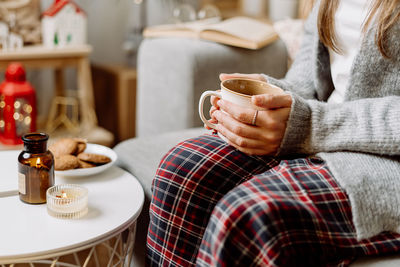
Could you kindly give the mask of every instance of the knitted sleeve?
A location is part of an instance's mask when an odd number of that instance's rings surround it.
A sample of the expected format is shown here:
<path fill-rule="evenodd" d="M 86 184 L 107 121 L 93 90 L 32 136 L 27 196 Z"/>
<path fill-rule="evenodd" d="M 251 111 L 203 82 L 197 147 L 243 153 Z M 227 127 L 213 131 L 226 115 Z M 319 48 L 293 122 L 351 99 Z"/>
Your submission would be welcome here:
<path fill-rule="evenodd" d="M 399 117 L 400 111 L 400 96 L 390 96 L 379 98 L 368 98 L 351 101 L 333 105 L 314 100 L 307 100 L 295 94 L 292 94 L 293 101 L 292 106 L 292 111 L 288 120 L 287 127 L 283 140 L 281 144 L 279 154 L 282 155 L 295 153 L 308 154 L 314 154 L 318 152 L 348 151 L 370 153 L 382 155 L 400 155 L 400 121 Z"/>

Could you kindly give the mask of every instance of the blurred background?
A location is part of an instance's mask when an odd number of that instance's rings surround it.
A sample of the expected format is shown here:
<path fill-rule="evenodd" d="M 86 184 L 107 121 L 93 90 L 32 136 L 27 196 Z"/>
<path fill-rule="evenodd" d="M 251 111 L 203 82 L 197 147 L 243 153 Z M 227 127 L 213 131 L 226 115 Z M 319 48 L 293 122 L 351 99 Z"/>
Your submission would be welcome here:
<path fill-rule="evenodd" d="M 131 128 L 122 134 L 116 129 L 122 124 L 133 124 L 129 121 L 118 121 L 117 111 L 119 104 L 115 91 L 120 90 L 135 90 L 136 55 L 143 37 L 142 32 L 145 27 L 159 24 L 183 22 L 204 18 L 210 16 L 219 16 L 223 19 L 239 15 L 243 15 L 273 22 L 288 18 L 293 19 L 304 18 L 312 4 L 312 0 L 93 0 L 74 0 L 75 4 L 86 13 L 87 21 L 87 43 L 92 49 L 89 56 L 95 97 L 95 106 L 99 125 L 111 132 L 115 137 L 112 144 L 135 135 L 135 129 Z M 38 124 L 44 125 L 48 119 L 48 115 L 55 93 L 56 82 L 53 70 L 44 68 L 39 70 L 27 70 L 27 79 L 33 86 L 37 93 Z M 4 22 L 12 29 L 14 24 L 19 22 L 18 17 L 7 11 L 3 12 L 7 4 L 19 2 L 33 4 L 35 9 L 30 8 L 30 15 L 37 13 L 38 21 L 42 19 L 41 15 L 59 2 L 68 0 L 0 0 L 0 23 Z M 71 92 L 78 88 L 76 68 L 64 68 L 65 84 L 64 88 Z M 134 119 L 135 103 L 132 103 L 125 113 L 126 120 Z M 4 72 L 0 72 L 0 81 L 4 80 Z M 121 83 L 125 83 L 125 89 L 120 89 Z M 0 53 L 8 53 L 3 47 Z M 24 46 L 32 45 L 24 42 Z M 40 45 L 39 41 L 33 45 Z"/>

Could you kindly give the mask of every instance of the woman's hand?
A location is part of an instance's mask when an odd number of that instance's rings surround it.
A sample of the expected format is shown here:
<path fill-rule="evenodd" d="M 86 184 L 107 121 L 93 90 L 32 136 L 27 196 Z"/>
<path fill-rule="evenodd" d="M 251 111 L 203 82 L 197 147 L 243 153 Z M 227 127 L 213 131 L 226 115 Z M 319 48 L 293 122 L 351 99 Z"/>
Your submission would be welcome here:
<path fill-rule="evenodd" d="M 265 94 L 252 97 L 252 103 L 257 106 L 266 109 L 259 111 L 256 118 L 255 125 L 252 125 L 256 110 L 245 108 L 224 100 L 218 100 L 216 104 L 218 105 L 219 109 L 214 110 L 213 115 L 216 121 L 218 121 L 217 127 L 217 131 L 227 138 L 228 143 L 244 153 L 251 155 L 275 155 L 279 148 L 283 138 L 286 128 L 286 124 L 290 113 L 292 101 L 291 94 L 274 95 Z"/>
<path fill-rule="evenodd" d="M 222 81 L 234 78 L 240 78 L 251 79 L 255 80 L 266 81 L 266 80 L 262 75 L 258 74 L 244 74 L 238 73 L 228 74 L 222 73 L 219 75 L 220 81 Z M 216 110 L 219 110 L 218 102 L 219 98 L 216 97 L 212 95 L 210 101 L 212 105 L 209 112 L 211 119 L 208 121 L 213 124 L 217 124 L 218 122 L 213 114 Z M 203 126 L 207 129 L 210 130 L 212 129 L 205 125 Z"/>

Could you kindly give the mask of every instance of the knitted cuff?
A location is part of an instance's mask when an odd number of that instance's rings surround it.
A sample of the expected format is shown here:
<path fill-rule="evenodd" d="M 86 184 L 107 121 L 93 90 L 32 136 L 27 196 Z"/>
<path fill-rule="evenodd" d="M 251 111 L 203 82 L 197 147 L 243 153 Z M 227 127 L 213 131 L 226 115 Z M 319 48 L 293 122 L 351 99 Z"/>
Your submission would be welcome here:
<path fill-rule="evenodd" d="M 278 156 L 282 156 L 290 154 L 308 154 L 312 151 L 309 143 L 309 139 L 311 126 L 311 110 L 308 104 L 304 99 L 297 95 L 289 91 L 292 97 L 292 103 L 290 115 L 287 124 L 285 133 L 279 149 L 277 155 Z"/>

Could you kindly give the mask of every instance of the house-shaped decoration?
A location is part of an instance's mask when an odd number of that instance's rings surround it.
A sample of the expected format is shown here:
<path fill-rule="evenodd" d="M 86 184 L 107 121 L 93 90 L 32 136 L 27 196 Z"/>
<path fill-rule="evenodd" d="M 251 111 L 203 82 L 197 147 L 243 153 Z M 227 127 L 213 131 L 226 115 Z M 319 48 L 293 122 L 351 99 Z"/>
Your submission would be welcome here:
<path fill-rule="evenodd" d="M 21 36 L 12 32 L 9 31 L 9 28 L 7 24 L 3 22 L 0 22 L 0 50 L 4 50 L 4 51 L 8 50 L 12 50 L 19 49 L 23 47 L 23 40 Z"/>
<path fill-rule="evenodd" d="M 55 0 L 51 6 L 42 14 L 42 36 L 43 44 L 47 47 L 60 47 L 72 45 L 86 44 L 87 38 L 87 15 L 76 3 L 71 0 Z"/>

